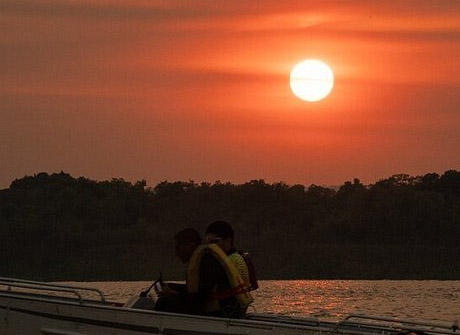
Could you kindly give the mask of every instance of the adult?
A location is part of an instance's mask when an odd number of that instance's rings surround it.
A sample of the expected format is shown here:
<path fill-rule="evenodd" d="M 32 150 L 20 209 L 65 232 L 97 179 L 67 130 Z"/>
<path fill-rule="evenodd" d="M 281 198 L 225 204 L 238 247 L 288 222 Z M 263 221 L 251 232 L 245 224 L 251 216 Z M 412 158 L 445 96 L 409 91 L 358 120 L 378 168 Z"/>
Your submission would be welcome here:
<path fill-rule="evenodd" d="M 193 314 L 202 314 L 203 298 L 198 295 L 187 295 L 187 288 L 186 284 L 168 283 L 162 283 L 160 290 L 156 285 L 155 288 L 158 298 L 155 304 L 155 310 L 160 311 Z M 174 235 L 174 246 L 175 256 L 179 258 L 183 264 L 187 264 L 193 253 L 201 244 L 202 240 L 200 234 L 194 228 L 187 228 Z"/>

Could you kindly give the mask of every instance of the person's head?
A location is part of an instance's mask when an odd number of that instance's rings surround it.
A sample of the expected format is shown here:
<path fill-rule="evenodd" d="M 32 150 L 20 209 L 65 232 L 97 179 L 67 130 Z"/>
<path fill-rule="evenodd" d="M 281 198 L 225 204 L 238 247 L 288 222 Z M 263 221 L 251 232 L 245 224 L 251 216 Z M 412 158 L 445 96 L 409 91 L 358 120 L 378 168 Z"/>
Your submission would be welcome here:
<path fill-rule="evenodd" d="M 196 248 L 201 244 L 201 238 L 199 232 L 192 228 L 187 228 L 175 234 L 174 239 L 175 255 L 184 263 L 188 262 Z"/>
<path fill-rule="evenodd" d="M 208 226 L 206 230 L 206 242 L 211 244 L 216 243 L 224 252 L 228 252 L 233 247 L 234 235 L 234 231 L 232 227 L 229 222 L 223 221 L 215 221 Z"/>

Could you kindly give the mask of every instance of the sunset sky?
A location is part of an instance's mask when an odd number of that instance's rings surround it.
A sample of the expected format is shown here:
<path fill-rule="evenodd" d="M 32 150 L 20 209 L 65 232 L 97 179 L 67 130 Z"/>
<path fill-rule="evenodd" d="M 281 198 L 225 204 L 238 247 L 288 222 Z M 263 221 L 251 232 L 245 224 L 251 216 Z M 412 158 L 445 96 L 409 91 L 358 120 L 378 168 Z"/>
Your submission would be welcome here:
<path fill-rule="evenodd" d="M 6 188 L 16 178 L 43 172 L 64 172 L 97 180 L 121 178 L 131 181 L 146 179 L 150 187 L 163 180 L 226 181 L 240 183 L 255 179 L 292 184 L 339 185 L 356 177 L 366 184 L 400 173 L 417 175 L 460 168 L 460 0 L 387 1 L 377 0 L 323 1 L 265 1 L 47 0 L 2 0 L 0 6 L 0 188 Z M 319 102 L 305 102 L 295 97 L 289 86 L 289 73 L 296 63 L 308 58 L 319 59 L 329 64 L 335 74 L 335 85 L 330 95 Z"/>

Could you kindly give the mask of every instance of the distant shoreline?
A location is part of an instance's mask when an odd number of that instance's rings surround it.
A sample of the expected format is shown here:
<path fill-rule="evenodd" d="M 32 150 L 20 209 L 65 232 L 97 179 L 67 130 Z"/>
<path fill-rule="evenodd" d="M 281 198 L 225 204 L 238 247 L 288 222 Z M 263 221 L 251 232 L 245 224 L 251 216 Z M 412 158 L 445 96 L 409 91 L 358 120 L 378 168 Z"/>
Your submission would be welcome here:
<path fill-rule="evenodd" d="M 269 184 L 257 179 L 240 185 L 225 183 L 163 182 L 150 189 L 143 180 L 133 184 L 120 179 L 99 182 L 83 178 L 74 178 L 66 173 L 50 174 L 42 173 L 14 181 L 9 188 L 0 191 L 0 261 L 2 265 L 2 276 L 58 281 L 67 280 L 87 281 L 98 280 L 150 280 L 157 277 L 160 269 L 168 280 L 179 280 L 184 278 L 184 266 L 173 256 L 172 235 L 185 227 L 193 227 L 202 233 L 208 223 L 220 218 L 231 222 L 236 232 L 235 246 L 251 253 L 260 279 L 275 280 L 307 279 L 318 280 L 460 280 L 460 172 L 449 170 L 442 175 L 432 174 L 421 176 L 396 175 L 368 187 L 356 179 L 345 183 L 337 190 L 317 186 L 289 185 L 281 183 Z"/>

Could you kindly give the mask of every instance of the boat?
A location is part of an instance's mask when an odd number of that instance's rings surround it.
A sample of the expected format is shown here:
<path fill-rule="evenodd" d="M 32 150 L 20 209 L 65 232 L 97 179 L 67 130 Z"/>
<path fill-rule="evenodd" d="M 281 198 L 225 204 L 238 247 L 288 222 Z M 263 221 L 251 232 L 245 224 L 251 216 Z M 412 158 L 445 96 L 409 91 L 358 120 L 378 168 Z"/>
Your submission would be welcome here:
<path fill-rule="evenodd" d="M 153 311 L 144 297 L 135 297 L 124 304 L 108 301 L 103 293 L 99 289 L 21 279 L 0 277 L 0 335 L 100 335 L 135 335 L 154 334 L 177 335 L 216 335 L 220 334 L 249 335 L 295 335 L 299 334 L 322 335 L 457 335 L 457 325 L 369 316 L 365 315 L 350 315 L 338 321 L 321 320 L 314 317 L 298 317 L 274 314 L 250 313 L 243 319 L 230 319 Z"/>

